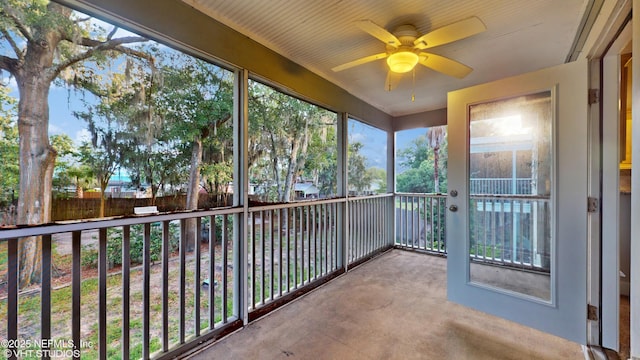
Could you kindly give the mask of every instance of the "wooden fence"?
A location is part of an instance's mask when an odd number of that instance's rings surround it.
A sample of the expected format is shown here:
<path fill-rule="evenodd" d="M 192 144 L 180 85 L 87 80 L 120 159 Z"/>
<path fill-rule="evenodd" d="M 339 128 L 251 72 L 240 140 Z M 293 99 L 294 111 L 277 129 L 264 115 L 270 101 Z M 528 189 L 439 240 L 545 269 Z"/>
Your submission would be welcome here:
<path fill-rule="evenodd" d="M 186 201 L 186 195 L 177 195 L 173 196 L 157 197 L 154 205 L 151 198 L 107 198 L 105 201 L 105 217 L 132 215 L 134 207 L 151 206 L 157 206 L 159 212 L 166 212 L 184 210 Z M 58 221 L 83 219 L 99 217 L 100 205 L 100 199 L 86 198 L 72 198 L 68 199 L 53 199 L 52 204 L 52 221 Z M 232 194 L 216 195 L 211 195 L 199 194 L 198 209 L 205 209 L 232 205 Z"/>

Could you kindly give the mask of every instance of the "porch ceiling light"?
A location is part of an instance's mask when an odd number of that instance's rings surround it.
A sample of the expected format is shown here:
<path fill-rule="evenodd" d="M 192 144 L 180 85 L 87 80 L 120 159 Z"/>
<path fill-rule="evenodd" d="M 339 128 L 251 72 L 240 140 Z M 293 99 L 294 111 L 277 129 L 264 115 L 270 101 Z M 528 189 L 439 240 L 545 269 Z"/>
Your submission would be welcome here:
<path fill-rule="evenodd" d="M 411 71 L 415 67 L 419 60 L 418 55 L 413 52 L 409 51 L 400 51 L 390 55 L 387 59 L 387 62 L 391 71 L 398 73 L 405 73 Z"/>

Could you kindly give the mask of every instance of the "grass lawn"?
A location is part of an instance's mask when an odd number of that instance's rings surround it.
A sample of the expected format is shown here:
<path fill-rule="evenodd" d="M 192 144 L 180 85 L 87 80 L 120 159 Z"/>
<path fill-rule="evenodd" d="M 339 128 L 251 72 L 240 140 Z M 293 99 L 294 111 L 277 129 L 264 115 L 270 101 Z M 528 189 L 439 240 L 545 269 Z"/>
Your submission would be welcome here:
<path fill-rule="evenodd" d="M 98 281 L 95 269 L 84 267 L 81 288 L 81 341 L 94 346 L 82 348 L 82 359 L 93 359 L 98 357 L 99 328 L 98 323 Z M 108 277 L 107 284 L 107 352 L 109 360 L 121 358 L 122 318 L 122 274 L 113 268 Z M 130 349 L 131 358 L 139 358 L 142 354 L 143 306 L 142 268 L 138 267 L 131 270 L 130 277 L 129 317 Z M 54 279 L 54 289 L 51 294 L 52 333 L 55 340 L 70 340 L 72 325 L 72 292 L 70 284 L 61 285 L 59 279 Z M 150 349 L 152 353 L 161 349 L 162 329 L 162 267 L 157 263 L 151 267 L 150 305 Z M 40 318 L 41 298 L 39 290 L 19 294 L 19 339 L 38 339 L 40 335 Z M 194 278 L 196 262 L 191 253 L 186 262 L 187 274 L 185 285 L 185 298 L 186 302 L 185 317 L 185 332 L 187 337 L 195 332 L 195 286 L 200 286 L 208 276 L 208 253 L 203 250 L 201 260 L 201 279 L 196 283 Z M 169 327 L 170 344 L 177 344 L 179 340 L 179 281 L 180 269 L 178 259 L 175 257 L 170 260 L 168 301 Z M 208 328 L 209 310 L 208 289 L 201 288 L 199 328 L 204 331 Z M 54 255 L 54 263 L 60 273 L 70 281 L 71 255 L 62 256 Z M 0 339 L 7 339 L 6 328 L 7 309 L 6 290 L 5 288 L 0 300 Z M 215 323 L 222 321 L 222 290 L 219 285 L 215 290 Z M 5 282 L 7 252 L 5 241 L 0 246 L 0 282 Z M 233 305 L 233 271 L 228 273 L 228 317 L 232 317 Z M 218 284 L 222 284 L 220 274 L 216 274 Z M 222 263 L 222 258 L 216 258 L 216 266 Z"/>

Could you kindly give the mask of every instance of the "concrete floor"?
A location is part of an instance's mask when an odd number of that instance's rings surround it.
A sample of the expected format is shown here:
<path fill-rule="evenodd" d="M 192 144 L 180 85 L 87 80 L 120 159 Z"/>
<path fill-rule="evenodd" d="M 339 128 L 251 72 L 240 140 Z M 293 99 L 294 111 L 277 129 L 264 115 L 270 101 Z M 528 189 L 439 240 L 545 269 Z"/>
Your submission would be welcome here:
<path fill-rule="evenodd" d="M 620 303 L 620 318 L 619 329 L 620 345 L 619 358 L 625 360 L 630 358 L 630 300 L 628 296 L 622 296 Z"/>
<path fill-rule="evenodd" d="M 314 291 L 193 355 L 191 359 L 434 359 L 585 359 L 580 345 L 446 301 L 446 259 L 398 250 L 392 250 L 336 279 Z"/>

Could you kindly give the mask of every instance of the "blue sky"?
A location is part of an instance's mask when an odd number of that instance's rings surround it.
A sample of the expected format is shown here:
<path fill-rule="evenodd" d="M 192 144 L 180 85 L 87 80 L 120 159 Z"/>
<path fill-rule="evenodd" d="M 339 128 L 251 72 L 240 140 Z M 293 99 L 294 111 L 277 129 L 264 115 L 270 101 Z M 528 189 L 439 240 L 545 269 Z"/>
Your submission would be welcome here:
<path fill-rule="evenodd" d="M 386 157 L 387 147 L 387 140 L 385 132 L 376 128 L 354 120 L 350 120 L 348 130 L 350 142 L 360 141 L 363 145 L 361 152 L 367 159 L 367 166 L 372 167 L 377 167 L 386 169 L 387 155 Z M 421 128 L 396 132 L 396 147 L 397 151 L 411 145 L 412 140 L 421 135 L 426 134 L 426 128 Z"/>

